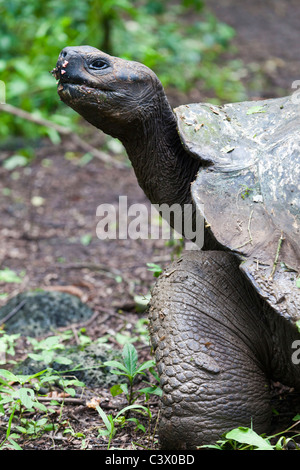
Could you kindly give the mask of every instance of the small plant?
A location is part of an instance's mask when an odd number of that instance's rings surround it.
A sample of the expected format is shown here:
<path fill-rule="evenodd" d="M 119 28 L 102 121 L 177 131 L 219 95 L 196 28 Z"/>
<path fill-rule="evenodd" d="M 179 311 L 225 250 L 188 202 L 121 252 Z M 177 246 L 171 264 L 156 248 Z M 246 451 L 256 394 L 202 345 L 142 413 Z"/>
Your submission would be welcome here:
<path fill-rule="evenodd" d="M 134 381 L 138 375 L 145 375 L 145 371 L 148 370 L 158 382 L 159 379 L 154 369 L 155 362 L 152 359 L 141 364 L 138 363 L 138 355 L 136 349 L 132 343 L 127 343 L 123 348 L 122 356 L 123 358 L 123 363 L 118 361 L 108 361 L 103 364 L 112 368 L 111 373 L 122 376 L 127 377 L 127 383 L 115 384 L 110 390 L 113 397 L 123 393 L 125 394 L 129 405 L 119 411 L 115 417 L 106 414 L 100 406 L 96 408 L 104 424 L 106 429 L 99 429 L 99 435 L 104 436 L 109 436 L 108 447 L 109 450 L 112 438 L 115 436 L 118 426 L 124 427 L 127 423 L 132 422 L 136 425 L 136 429 L 146 433 L 144 425 L 140 423 L 138 418 L 134 417 L 129 417 L 129 413 L 132 409 L 140 413 L 144 416 L 148 416 L 148 427 L 150 436 L 150 426 L 152 415 L 149 406 L 134 403 L 141 395 L 145 395 L 145 402 L 147 402 L 150 394 L 161 395 L 161 388 L 150 383 L 147 383 L 147 387 L 134 391 Z"/>
<path fill-rule="evenodd" d="M 138 420 L 134 418 L 130 418 L 126 419 L 126 415 L 128 411 L 134 409 L 145 414 L 149 414 L 148 415 L 151 420 L 151 413 L 149 409 L 141 405 L 130 405 L 120 410 L 114 418 L 112 415 L 107 415 L 100 406 L 96 408 L 106 428 L 105 430 L 101 429 L 98 430 L 100 436 L 108 436 L 109 439 L 107 449 L 111 448 L 110 447 L 112 438 L 114 437 L 117 431 L 117 424 L 124 426 L 127 421 L 135 421 L 138 427 L 139 425 Z"/>
<path fill-rule="evenodd" d="M 158 276 L 162 273 L 162 269 L 161 266 L 154 263 L 147 263 L 148 269 L 149 271 L 153 272 L 153 276 L 156 277 L 160 277 Z"/>
<path fill-rule="evenodd" d="M 251 428 L 245 427 L 238 427 L 226 433 L 223 439 L 220 440 L 214 445 L 201 446 L 201 448 L 211 448 L 221 450 L 285 450 L 291 441 L 295 447 L 299 449 L 299 446 L 295 443 L 294 439 L 300 435 L 299 433 L 290 438 L 287 438 L 281 435 L 289 432 L 295 426 L 299 424 L 300 415 L 297 415 L 293 420 L 297 422 L 292 425 L 286 430 L 280 433 L 271 436 L 259 435 Z M 273 444 L 270 442 L 279 436 L 280 435 L 279 439 Z"/>
<path fill-rule="evenodd" d="M 253 189 L 250 188 L 246 185 L 242 185 L 241 197 L 243 199 L 247 198 L 253 190 Z"/>
<path fill-rule="evenodd" d="M 15 448 L 19 447 L 15 441 L 18 436 L 17 434 L 11 435 L 11 428 L 13 419 L 17 410 L 22 420 L 22 415 L 25 410 L 31 410 L 35 409 L 45 413 L 47 410 L 45 406 L 37 401 L 35 398 L 34 390 L 25 386 L 26 384 L 31 383 L 33 379 L 34 379 L 44 372 L 30 376 L 18 376 L 6 370 L 2 369 L 0 371 L 0 414 L 6 414 L 5 409 L 5 405 L 8 405 L 8 409 L 9 419 L 6 437 L 2 443 L 0 443 L 0 448 L 6 447 L 9 445 Z M 15 388 L 10 383 L 15 383 L 19 384 L 19 387 Z"/>
<path fill-rule="evenodd" d="M 130 343 L 126 343 L 123 349 L 122 355 L 123 359 L 123 363 L 116 361 L 108 361 L 104 363 L 105 366 L 109 366 L 115 368 L 110 372 L 117 375 L 123 376 L 127 378 L 127 383 L 118 384 L 112 387 L 111 390 L 112 395 L 115 396 L 121 393 L 125 393 L 128 401 L 129 406 L 131 406 L 137 398 L 138 392 L 134 392 L 133 386 L 135 378 L 139 375 L 145 375 L 145 370 L 151 370 L 155 365 L 155 361 L 151 360 L 145 362 L 140 365 L 138 363 L 138 356 L 136 348 Z M 155 391 L 155 388 L 152 390 Z"/>
<path fill-rule="evenodd" d="M 55 429 L 55 426 L 49 418 L 53 411 L 52 407 L 48 407 L 39 401 L 39 391 L 43 385 L 52 386 L 57 383 L 67 394 L 71 395 L 75 394 L 74 386 L 84 386 L 84 384 L 73 378 L 69 379 L 62 377 L 51 369 L 45 369 L 35 374 L 29 375 L 14 374 L 8 370 L 0 369 L 0 415 L 8 416 L 8 424 L 5 438 L 0 444 L 0 449 L 6 448 L 17 449 L 21 449 L 16 441 L 23 433 L 28 437 L 35 437 L 39 434 Z M 27 417 L 28 413 L 38 413 L 39 417 L 35 420 Z M 12 426 L 14 431 L 12 434 Z"/>
<path fill-rule="evenodd" d="M 61 336 L 51 336 L 39 341 L 34 338 L 28 338 L 29 342 L 32 344 L 34 352 L 27 355 L 34 360 L 43 362 L 46 366 L 51 365 L 55 361 L 56 363 L 68 365 L 72 363 L 72 361 L 64 356 L 58 354 L 58 351 L 63 351 L 65 348 L 61 341 Z"/>
<path fill-rule="evenodd" d="M 20 336 L 20 334 L 7 334 L 4 330 L 0 330 L 0 364 L 15 363 L 15 361 L 11 359 L 8 362 L 6 355 L 13 356 L 15 355 L 15 348 L 16 342 Z"/>
<path fill-rule="evenodd" d="M 40 340 L 30 337 L 26 338 L 33 347 L 33 352 L 29 353 L 28 352 L 28 356 L 35 361 L 39 361 L 48 366 L 52 366 L 54 362 L 58 364 L 70 365 L 73 361 L 68 358 L 66 348 L 64 342 L 72 339 L 74 334 L 70 329 L 64 332 L 57 335 L 47 337 L 44 339 Z M 77 340 L 81 348 L 83 349 L 91 343 L 91 339 L 84 333 L 86 332 L 85 328 L 81 328 L 77 333 Z"/>
<path fill-rule="evenodd" d="M 247 450 L 245 449 L 251 450 L 255 449 L 260 450 L 273 450 L 273 447 L 270 443 L 268 439 L 257 434 L 253 429 L 246 427 L 239 427 L 225 434 L 225 441 L 219 443 L 219 444 L 229 446 L 236 450 Z"/>

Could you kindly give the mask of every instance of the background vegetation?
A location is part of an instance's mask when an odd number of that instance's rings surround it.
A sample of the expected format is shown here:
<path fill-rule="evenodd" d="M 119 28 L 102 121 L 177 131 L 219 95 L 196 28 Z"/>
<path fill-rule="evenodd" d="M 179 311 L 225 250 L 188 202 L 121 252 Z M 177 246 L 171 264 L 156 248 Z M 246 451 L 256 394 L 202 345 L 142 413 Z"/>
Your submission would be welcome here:
<path fill-rule="evenodd" d="M 243 99 L 243 89 L 239 79 L 240 62 L 230 60 L 223 68 L 216 64 L 218 57 L 230 47 L 230 42 L 234 35 L 234 29 L 218 21 L 213 15 L 209 14 L 202 0 L 180 0 L 172 2 L 152 0 L 50 0 L 46 2 L 19 0 L 8 2 L 0 0 L 0 79 L 6 84 L 6 102 L 33 114 L 37 117 L 50 119 L 58 124 L 71 127 L 78 118 L 73 111 L 61 106 L 57 97 L 55 79 L 48 73 L 55 65 L 60 50 L 66 46 L 89 44 L 112 54 L 145 63 L 158 74 L 165 87 L 174 87 L 182 92 L 186 92 L 197 83 L 200 88 L 221 100 L 232 101 Z M 55 130 L 39 126 L 1 111 L 0 118 L 0 137 L 2 141 L 14 136 L 30 138 L 48 135 L 55 143 L 59 138 Z"/>

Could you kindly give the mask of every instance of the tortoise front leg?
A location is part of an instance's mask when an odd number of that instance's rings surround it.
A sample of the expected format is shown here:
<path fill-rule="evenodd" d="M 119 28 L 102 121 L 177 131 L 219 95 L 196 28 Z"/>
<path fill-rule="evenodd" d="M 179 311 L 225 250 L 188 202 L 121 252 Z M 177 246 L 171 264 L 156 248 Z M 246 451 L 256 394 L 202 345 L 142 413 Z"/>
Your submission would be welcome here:
<path fill-rule="evenodd" d="M 271 416 L 269 389 L 269 383 L 264 371 L 270 355 L 265 320 L 255 293 L 250 291 L 234 257 L 222 252 L 211 252 L 191 251 L 179 261 L 173 263 L 160 277 L 153 291 L 149 312 L 151 341 L 154 349 L 163 392 L 159 433 L 161 447 L 172 449 L 193 448 L 200 445 L 213 443 L 225 432 L 238 426 L 252 426 L 258 433 L 267 431 Z"/>

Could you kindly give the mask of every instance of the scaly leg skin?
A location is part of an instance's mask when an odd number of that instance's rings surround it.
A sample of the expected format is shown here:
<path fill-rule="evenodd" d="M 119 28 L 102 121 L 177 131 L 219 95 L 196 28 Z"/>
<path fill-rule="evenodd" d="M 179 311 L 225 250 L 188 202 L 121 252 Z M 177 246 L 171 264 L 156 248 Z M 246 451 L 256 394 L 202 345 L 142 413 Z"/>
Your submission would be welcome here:
<path fill-rule="evenodd" d="M 151 341 L 154 349 L 163 392 L 159 433 L 161 447 L 167 449 L 191 449 L 202 445 L 215 443 L 223 433 L 239 426 L 251 426 L 259 433 L 267 431 L 271 417 L 269 382 L 264 370 L 269 367 L 271 351 L 265 317 L 260 301 L 239 270 L 237 261 L 232 255 L 217 251 L 211 252 L 191 251 L 180 260 L 175 262 L 162 274 L 153 290 L 149 312 Z"/>

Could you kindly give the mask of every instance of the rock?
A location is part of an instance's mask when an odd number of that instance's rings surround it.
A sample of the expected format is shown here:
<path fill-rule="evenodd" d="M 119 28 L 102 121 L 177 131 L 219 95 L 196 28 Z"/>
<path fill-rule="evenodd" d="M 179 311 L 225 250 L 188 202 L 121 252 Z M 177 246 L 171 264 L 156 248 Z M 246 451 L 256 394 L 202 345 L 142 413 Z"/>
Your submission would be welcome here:
<path fill-rule="evenodd" d="M 77 297 L 66 293 L 60 292 L 35 291 L 31 292 L 22 293 L 9 300 L 0 310 L 0 323 L 15 309 L 20 307 L 18 311 L 10 318 L 5 323 L 5 331 L 8 333 L 19 333 L 24 336 L 37 337 L 47 334 L 56 329 L 74 323 L 87 321 L 94 312 Z"/>

